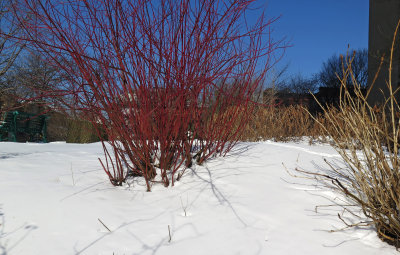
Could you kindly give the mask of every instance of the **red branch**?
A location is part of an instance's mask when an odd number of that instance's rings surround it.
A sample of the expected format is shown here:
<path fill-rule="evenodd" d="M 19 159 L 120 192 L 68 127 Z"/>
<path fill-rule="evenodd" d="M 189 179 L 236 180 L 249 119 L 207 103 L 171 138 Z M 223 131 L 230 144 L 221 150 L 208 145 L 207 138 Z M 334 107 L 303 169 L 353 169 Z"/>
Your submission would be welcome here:
<path fill-rule="evenodd" d="M 279 42 L 273 42 L 270 36 L 270 24 L 276 20 L 266 20 L 263 14 L 251 27 L 245 19 L 245 14 L 250 8 L 252 0 L 233 0 L 229 1 L 211 0 L 196 1 L 192 0 L 125 1 L 121 0 L 44 0 L 40 1 L 22 0 L 15 7 L 16 14 L 21 17 L 27 12 L 35 17 L 22 25 L 27 33 L 24 41 L 29 41 L 53 63 L 64 70 L 70 76 L 70 83 L 47 94 L 53 97 L 62 96 L 70 107 L 79 111 L 96 126 L 100 137 L 108 137 L 103 143 L 105 162 L 100 162 L 113 185 L 121 185 L 129 174 L 142 175 L 146 181 L 148 191 L 156 175 L 160 173 L 160 179 L 165 186 L 173 185 L 178 170 L 192 165 L 194 157 L 199 164 L 216 155 L 225 155 L 237 142 L 249 115 L 252 110 L 255 91 L 262 86 L 268 68 L 273 64 L 272 53 L 282 46 Z"/>

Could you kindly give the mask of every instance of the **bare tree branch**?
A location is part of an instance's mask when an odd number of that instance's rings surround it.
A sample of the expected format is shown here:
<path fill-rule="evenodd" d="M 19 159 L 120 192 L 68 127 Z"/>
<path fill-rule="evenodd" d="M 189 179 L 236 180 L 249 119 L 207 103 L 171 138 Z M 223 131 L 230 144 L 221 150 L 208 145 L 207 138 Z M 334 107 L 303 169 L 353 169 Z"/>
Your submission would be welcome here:
<path fill-rule="evenodd" d="M 0 65 L 0 77 L 4 76 L 11 67 L 20 53 L 24 46 L 23 44 L 19 44 L 11 39 L 16 36 L 15 35 L 20 32 L 20 28 L 16 24 L 15 19 L 11 10 L 12 5 L 14 0 L 2 0 L 0 3 Z"/>

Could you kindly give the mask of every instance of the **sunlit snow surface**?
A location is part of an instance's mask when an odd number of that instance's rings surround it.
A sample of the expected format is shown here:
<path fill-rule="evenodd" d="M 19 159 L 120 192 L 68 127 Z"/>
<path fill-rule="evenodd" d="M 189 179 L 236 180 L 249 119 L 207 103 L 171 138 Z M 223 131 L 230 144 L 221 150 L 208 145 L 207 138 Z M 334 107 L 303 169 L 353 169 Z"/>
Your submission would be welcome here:
<path fill-rule="evenodd" d="M 181 181 L 172 188 L 165 188 L 159 184 L 154 184 L 152 192 L 146 192 L 142 181 L 138 179 L 123 187 L 112 187 L 97 160 L 103 157 L 101 143 L 80 145 L 62 143 L 34 144 L 0 143 L 0 255 L 29 254 L 105 254 L 109 255 L 148 254 L 213 254 L 217 255 L 250 254 L 317 254 L 398 254 L 394 248 L 380 241 L 372 228 L 355 228 L 332 233 L 328 231 L 345 227 L 336 214 L 343 212 L 339 207 L 321 207 L 316 211 L 316 206 L 328 205 L 341 199 L 329 190 L 315 186 L 315 181 L 291 177 L 284 168 L 282 162 L 291 173 L 297 167 L 309 171 L 329 171 L 324 159 L 341 166 L 341 158 L 329 145 L 309 145 L 305 142 L 299 143 L 276 143 L 268 142 L 239 144 L 227 157 L 212 159 L 202 166 L 196 166 L 187 170 Z M 352 220 L 345 212 L 343 217 Z"/>

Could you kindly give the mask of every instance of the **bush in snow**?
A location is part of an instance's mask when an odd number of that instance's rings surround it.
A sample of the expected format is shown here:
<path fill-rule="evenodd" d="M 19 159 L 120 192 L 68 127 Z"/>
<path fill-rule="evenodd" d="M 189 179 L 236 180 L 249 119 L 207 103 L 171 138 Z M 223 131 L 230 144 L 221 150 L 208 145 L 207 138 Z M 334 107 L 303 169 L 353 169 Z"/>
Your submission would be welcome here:
<path fill-rule="evenodd" d="M 106 160 L 101 162 L 113 185 L 121 185 L 129 174 L 144 176 L 149 191 L 156 175 L 165 186 L 173 185 L 179 169 L 191 166 L 194 156 L 199 163 L 213 156 L 226 154 L 237 141 L 253 107 L 252 101 L 254 92 L 261 86 L 267 71 L 273 62 L 272 53 L 282 45 L 270 38 L 270 25 L 275 20 L 267 20 L 263 14 L 252 24 L 245 20 L 245 14 L 250 11 L 253 0 L 216 1 L 212 0 L 193 1 L 189 0 L 128 1 L 120 0 L 58 1 L 50 0 L 36 1 L 22 0 L 13 8 L 20 18 L 27 12 L 35 18 L 23 23 L 26 34 L 25 41 L 29 41 L 55 65 L 66 72 L 69 82 L 56 90 L 46 92 L 45 96 L 66 98 L 65 104 L 82 113 L 97 129 L 99 137 L 103 137 L 105 131 L 108 141 L 102 140 Z"/>
<path fill-rule="evenodd" d="M 357 82 L 350 67 L 343 72 L 345 76 L 341 78 L 342 90 L 339 110 L 341 115 L 336 115 L 329 108 L 324 111 L 329 124 L 333 127 L 329 132 L 337 146 L 337 150 L 347 164 L 346 168 L 339 169 L 329 164 L 333 172 L 326 174 L 314 174 L 315 177 L 341 193 L 349 199 L 348 204 L 342 205 L 350 212 L 354 209 L 354 205 L 359 206 L 369 221 L 356 224 L 345 223 L 349 226 L 355 226 L 369 224 L 375 226 L 379 237 L 389 243 L 399 247 L 400 229 L 400 166 L 399 151 L 400 121 L 399 116 L 400 106 L 397 100 L 398 92 L 391 83 L 391 77 L 389 77 L 387 84 L 389 95 L 381 106 L 383 110 L 379 110 L 368 103 L 368 94 L 362 93 L 361 87 Z M 347 57 L 345 66 L 351 67 L 352 57 Z M 354 87 L 356 97 L 354 98 L 349 91 L 350 86 Z M 391 53 L 396 46 L 394 38 Z M 348 84 L 349 80 L 353 80 L 353 84 Z M 390 63 L 395 60 L 389 58 Z"/>

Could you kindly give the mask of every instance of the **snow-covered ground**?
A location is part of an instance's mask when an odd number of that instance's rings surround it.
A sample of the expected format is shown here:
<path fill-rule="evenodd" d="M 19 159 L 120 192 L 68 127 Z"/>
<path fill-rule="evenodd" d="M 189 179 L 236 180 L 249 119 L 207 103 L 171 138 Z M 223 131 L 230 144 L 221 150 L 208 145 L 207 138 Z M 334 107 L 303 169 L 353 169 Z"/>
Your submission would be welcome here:
<path fill-rule="evenodd" d="M 291 171 L 297 166 L 310 171 L 328 169 L 322 158 L 340 163 L 340 157 L 329 145 L 316 145 L 310 146 L 306 143 L 284 143 L 263 142 L 241 144 L 225 158 L 217 158 L 186 172 L 181 181 L 172 188 L 155 185 L 152 192 L 147 192 L 140 181 L 124 187 L 112 187 L 98 162 L 98 157 L 103 157 L 100 143 L 82 145 L 61 143 L 35 144 L 0 143 L 0 255 L 29 254 L 105 254 L 109 255 L 154 254 L 214 254 L 218 255 L 249 254 L 319 254 L 398 254 L 394 248 L 380 241 L 373 229 L 357 228 L 331 233 L 330 230 L 345 227 L 336 215 L 342 211 L 336 207 L 322 207 L 315 211 L 315 206 L 330 204 L 329 199 L 334 199 L 336 195 L 329 190 L 316 187 L 314 181 L 291 177 L 285 170 L 282 163 Z"/>

